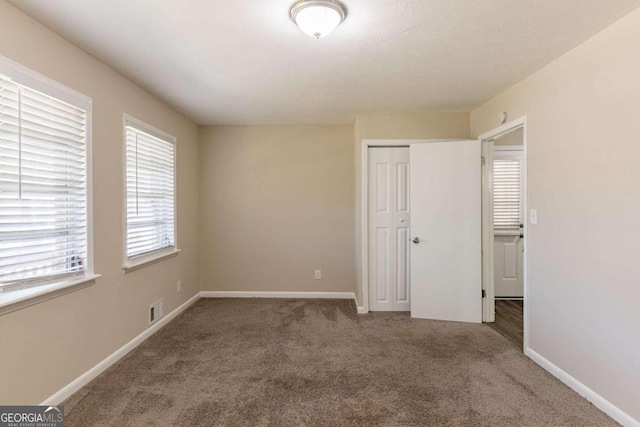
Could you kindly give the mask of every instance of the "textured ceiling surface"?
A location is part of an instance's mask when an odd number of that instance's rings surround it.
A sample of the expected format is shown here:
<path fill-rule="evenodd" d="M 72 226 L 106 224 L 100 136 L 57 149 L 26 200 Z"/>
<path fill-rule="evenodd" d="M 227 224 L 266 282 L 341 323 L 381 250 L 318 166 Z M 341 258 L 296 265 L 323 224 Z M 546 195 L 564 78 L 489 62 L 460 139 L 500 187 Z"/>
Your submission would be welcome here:
<path fill-rule="evenodd" d="M 180 110 L 200 124 L 302 124 L 351 123 L 357 112 L 427 110 L 469 111 L 574 47 L 640 5 L 640 0 L 343 0 L 350 11 L 346 20 L 333 34 L 318 40 L 305 36 L 289 19 L 288 11 L 294 0 L 54 0 L 12 0 L 12 4 Z"/>

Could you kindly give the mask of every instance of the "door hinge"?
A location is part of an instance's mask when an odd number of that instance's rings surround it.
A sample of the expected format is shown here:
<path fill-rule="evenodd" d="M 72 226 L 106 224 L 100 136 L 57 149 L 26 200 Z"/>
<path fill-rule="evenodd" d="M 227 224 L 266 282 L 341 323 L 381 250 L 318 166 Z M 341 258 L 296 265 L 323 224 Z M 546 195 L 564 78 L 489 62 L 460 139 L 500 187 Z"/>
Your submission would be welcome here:
<path fill-rule="evenodd" d="M 485 157 L 481 157 L 481 165 L 483 165 L 484 167 L 485 163 Z"/>
<path fill-rule="evenodd" d="M 483 288 L 482 290 L 482 298 L 485 298 L 486 296 L 486 292 Z"/>

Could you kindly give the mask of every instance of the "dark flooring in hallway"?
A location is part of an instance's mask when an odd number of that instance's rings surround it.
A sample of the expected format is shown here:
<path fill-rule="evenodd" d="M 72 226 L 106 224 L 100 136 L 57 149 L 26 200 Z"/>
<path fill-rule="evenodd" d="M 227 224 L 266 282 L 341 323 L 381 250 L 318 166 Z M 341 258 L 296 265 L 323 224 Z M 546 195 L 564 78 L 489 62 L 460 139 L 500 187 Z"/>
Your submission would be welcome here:
<path fill-rule="evenodd" d="M 508 339 L 522 349 L 523 345 L 523 300 L 495 300 L 495 322 L 487 324 L 490 326 Z"/>

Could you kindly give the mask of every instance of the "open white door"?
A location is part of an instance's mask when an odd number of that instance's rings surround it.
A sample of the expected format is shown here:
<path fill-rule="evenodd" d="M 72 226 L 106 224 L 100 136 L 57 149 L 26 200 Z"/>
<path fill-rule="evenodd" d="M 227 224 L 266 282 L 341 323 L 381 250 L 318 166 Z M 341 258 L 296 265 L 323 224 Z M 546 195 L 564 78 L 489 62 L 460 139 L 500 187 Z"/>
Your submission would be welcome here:
<path fill-rule="evenodd" d="M 481 207 L 481 141 L 448 141 L 444 142 L 411 144 L 410 149 L 410 217 L 412 240 L 410 256 L 411 270 L 411 316 L 419 318 L 480 323 L 482 320 Z"/>

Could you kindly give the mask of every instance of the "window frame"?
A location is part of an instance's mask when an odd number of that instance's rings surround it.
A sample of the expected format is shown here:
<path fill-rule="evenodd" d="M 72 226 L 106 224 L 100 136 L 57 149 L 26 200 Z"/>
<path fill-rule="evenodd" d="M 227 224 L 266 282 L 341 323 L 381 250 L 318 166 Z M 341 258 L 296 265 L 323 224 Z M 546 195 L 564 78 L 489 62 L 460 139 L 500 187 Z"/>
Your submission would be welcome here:
<path fill-rule="evenodd" d="M 123 151 L 122 160 L 123 168 L 122 172 L 123 199 L 123 207 L 122 211 L 123 219 L 123 269 L 125 273 L 129 272 L 174 256 L 181 252 L 178 245 L 178 215 L 177 208 L 178 204 L 177 181 L 178 181 L 177 170 L 178 146 L 176 137 L 126 113 L 123 116 L 122 136 L 123 134 Z M 173 144 L 173 188 L 174 192 L 173 215 L 174 222 L 173 226 L 174 240 L 173 247 L 163 248 L 149 253 L 128 257 L 127 252 L 128 247 L 127 242 L 127 157 L 126 153 L 127 147 L 127 126 L 132 127 L 140 131 Z"/>
<path fill-rule="evenodd" d="M 56 297 L 93 284 L 100 275 L 95 273 L 94 256 L 93 221 L 93 180 L 92 131 L 93 119 L 92 98 L 68 87 L 27 67 L 22 65 L 3 56 L 0 56 L 0 73 L 6 76 L 16 83 L 75 106 L 86 111 L 86 163 L 85 167 L 86 177 L 87 255 L 85 266 L 85 271 L 83 276 L 47 281 L 40 284 L 22 289 L 18 289 L 0 293 L 0 315 Z"/>

